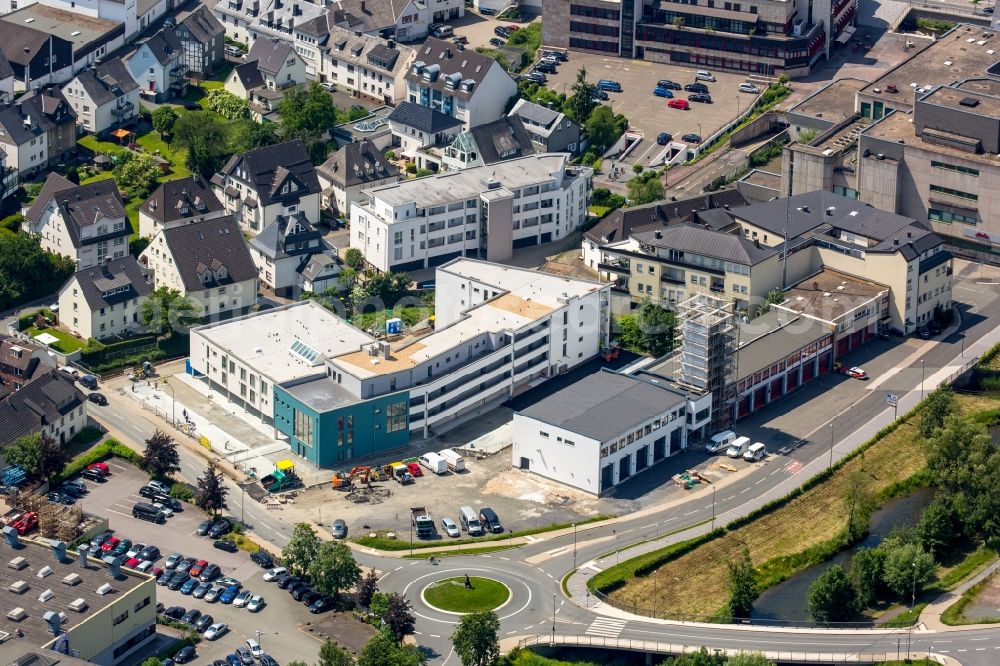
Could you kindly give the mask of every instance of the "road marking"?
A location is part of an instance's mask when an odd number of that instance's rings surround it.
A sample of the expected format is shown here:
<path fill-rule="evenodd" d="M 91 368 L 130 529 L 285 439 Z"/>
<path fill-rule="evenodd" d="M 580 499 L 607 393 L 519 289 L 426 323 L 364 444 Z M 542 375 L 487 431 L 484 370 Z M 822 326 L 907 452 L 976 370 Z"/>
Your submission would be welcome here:
<path fill-rule="evenodd" d="M 422 632 L 414 631 L 413 633 L 417 635 L 422 635 Z"/>
<path fill-rule="evenodd" d="M 400 566 L 396 568 L 395 567 L 394 571 L 397 571 L 403 568 L 403 566 Z"/>
<path fill-rule="evenodd" d="M 622 633 L 628 621 L 614 618 L 600 617 L 592 622 L 589 627 L 585 630 L 585 634 L 610 638 L 616 638 Z"/>
<path fill-rule="evenodd" d="M 534 535 L 527 535 L 523 538 L 530 543 L 534 543 L 538 541 L 540 540 L 538 538 L 533 536 Z"/>
<path fill-rule="evenodd" d="M 638 529 L 646 529 L 654 527 L 656 527 L 657 524 L 653 524 L 645 526 L 644 526 Z"/>
<path fill-rule="evenodd" d="M 725 498 L 724 497 L 722 501 L 728 501 L 734 499 L 735 499 L 736 495 L 732 495 L 730 496 Z"/>
<path fill-rule="evenodd" d="M 129 426 L 141 434 L 143 433 L 142 429 L 135 425 L 136 424 L 129 423 Z"/>
<path fill-rule="evenodd" d="M 598 573 L 599 573 L 604 570 L 603 569 L 597 566 L 594 562 L 590 562 L 585 565 L 584 566 Z"/>
<path fill-rule="evenodd" d="M 990 637 L 983 637 L 979 638 L 970 638 L 969 641 L 972 642 L 989 640 Z"/>
<path fill-rule="evenodd" d="M 753 484 L 755 486 L 767 480 L 763 478 L 761 478 Z"/>
<path fill-rule="evenodd" d="M 546 554 L 552 555 L 563 552 L 563 551 L 567 550 L 568 546 L 563 546 L 565 547 L 561 547 L 546 551 Z"/>
<path fill-rule="evenodd" d="M 429 637 L 434 638 L 440 638 L 441 636 L 439 635 L 429 634 Z"/>
<path fill-rule="evenodd" d="M 742 490 L 738 493 L 741 495 L 747 492 L 751 488 L 746 488 Z"/>
<path fill-rule="evenodd" d="M 508 557 L 500 557 L 500 559 L 506 561 L 510 561 L 510 558 Z"/>
<path fill-rule="evenodd" d="M 549 578 L 554 580 L 554 578 L 551 573 L 546 573 L 546 574 Z"/>
<path fill-rule="evenodd" d="M 683 514 L 684 517 L 692 515 L 696 513 L 697 511 L 698 510 L 694 510 Z"/>

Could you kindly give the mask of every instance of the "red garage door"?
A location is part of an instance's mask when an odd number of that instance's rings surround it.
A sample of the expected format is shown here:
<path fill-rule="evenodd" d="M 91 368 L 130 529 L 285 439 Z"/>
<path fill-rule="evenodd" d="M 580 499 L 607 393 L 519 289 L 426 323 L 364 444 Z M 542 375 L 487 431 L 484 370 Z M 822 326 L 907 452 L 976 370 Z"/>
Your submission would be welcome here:
<path fill-rule="evenodd" d="M 782 397 L 783 393 L 782 386 L 783 382 L 781 378 L 772 381 L 770 385 L 770 399 L 772 402 Z"/>

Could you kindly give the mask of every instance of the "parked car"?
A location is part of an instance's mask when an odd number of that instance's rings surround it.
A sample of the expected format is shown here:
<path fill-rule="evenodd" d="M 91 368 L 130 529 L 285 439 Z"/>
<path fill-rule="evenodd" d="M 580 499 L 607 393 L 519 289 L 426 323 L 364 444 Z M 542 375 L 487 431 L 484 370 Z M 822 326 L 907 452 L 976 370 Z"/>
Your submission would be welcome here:
<path fill-rule="evenodd" d="M 600 90 L 612 92 L 622 92 L 622 88 L 621 83 L 613 80 L 608 80 L 602 79 L 597 82 L 596 87 Z"/>
<path fill-rule="evenodd" d="M 442 528 L 447 535 L 454 538 L 460 536 L 460 532 L 457 526 L 453 520 L 444 516 L 441 520 Z"/>
<path fill-rule="evenodd" d="M 113 534 L 111 531 L 104 531 L 94 536 L 90 542 L 90 549 L 92 552 L 101 548 L 106 541 L 112 538 Z"/>
<path fill-rule="evenodd" d="M 110 468 L 108 464 L 104 462 L 96 462 L 87 466 L 87 470 L 94 470 L 98 472 L 105 477 L 109 476 L 111 473 Z"/>
<path fill-rule="evenodd" d="M 231 604 L 235 599 L 239 593 L 240 589 L 238 586 L 232 585 L 225 589 L 219 597 L 219 601 L 224 604 Z"/>
<path fill-rule="evenodd" d="M 163 615 L 169 618 L 173 619 L 178 620 L 186 613 L 186 608 L 179 606 L 172 606 L 163 611 Z"/>
<path fill-rule="evenodd" d="M 160 510 L 167 518 L 174 516 L 174 511 L 168 506 L 162 502 L 158 501 L 153 502 L 153 506 Z"/>
<path fill-rule="evenodd" d="M 147 485 L 142 487 L 138 490 L 138 494 L 143 497 L 147 499 L 152 499 L 162 494 L 160 490 L 149 485 Z"/>
<path fill-rule="evenodd" d="M 172 482 L 168 481 L 153 479 L 148 482 L 147 486 L 157 489 L 160 493 L 169 494 L 170 490 L 171 490 Z"/>
<path fill-rule="evenodd" d="M 675 99 L 669 99 L 667 104 L 669 108 L 684 110 L 687 110 L 691 107 L 686 99 L 673 98 Z"/>
<path fill-rule="evenodd" d="M 311 589 L 306 592 L 307 593 L 302 594 L 300 599 L 301 603 L 307 607 L 311 606 L 312 603 L 324 595 L 321 593 Z"/>
<path fill-rule="evenodd" d="M 269 569 L 274 566 L 273 558 L 265 551 L 260 550 L 250 555 L 250 560 L 257 564 L 262 568 Z"/>
<path fill-rule="evenodd" d="M 542 61 L 533 66 L 533 71 L 540 72 L 546 74 L 556 74 L 557 70 L 556 66 L 549 62 Z"/>
<path fill-rule="evenodd" d="M 206 536 L 211 528 L 215 524 L 215 520 L 209 519 L 201 522 L 196 529 L 196 534 L 200 536 Z"/>
<path fill-rule="evenodd" d="M 221 539 L 214 542 L 213 545 L 216 548 L 227 552 L 234 553 L 239 551 L 237 544 L 233 541 L 224 539 Z"/>
<path fill-rule="evenodd" d="M 660 132 L 657 137 L 657 145 L 665 145 L 672 140 L 672 135 L 667 132 Z"/>
<path fill-rule="evenodd" d="M 701 138 L 699 134 L 693 133 L 687 133 L 682 136 L 682 141 L 689 143 L 701 143 Z"/>
<path fill-rule="evenodd" d="M 135 568 L 135 570 L 141 573 L 145 573 L 150 572 L 154 567 L 153 563 L 149 561 L 143 561 L 138 564 Z M 111 555 L 107 557 L 109 557 L 113 560 L 115 556 Z"/>
<path fill-rule="evenodd" d="M 89 490 L 84 482 L 76 478 L 62 482 L 61 487 L 65 489 L 73 489 L 80 495 L 86 494 Z"/>
<path fill-rule="evenodd" d="M 117 557 L 126 555 L 127 551 L 131 548 L 132 542 L 127 539 L 122 539 L 112 552 L 112 556 L 113 555 Z"/>
<path fill-rule="evenodd" d="M 682 88 L 681 84 L 674 82 L 670 80 L 659 80 L 657 83 L 657 87 L 662 88 L 669 90 L 681 90 Z"/>
<path fill-rule="evenodd" d="M 228 624 L 220 622 L 210 626 L 205 630 L 204 635 L 205 639 L 212 641 L 216 640 L 224 635 L 228 632 Z"/>
<path fill-rule="evenodd" d="M 180 649 L 175 655 L 173 659 L 176 664 L 184 664 L 193 661 L 196 657 L 196 648 L 192 645 L 187 645 Z"/>
<path fill-rule="evenodd" d="M 279 589 L 288 589 L 293 585 L 302 582 L 301 578 L 297 576 L 288 576 L 288 578 L 282 577 L 277 581 Z"/>
<path fill-rule="evenodd" d="M 123 563 L 124 567 L 135 569 L 144 561 L 137 557 L 127 558 Z M 173 573 L 174 572 L 170 572 L 172 577 Z"/>
<path fill-rule="evenodd" d="M 251 591 L 246 589 L 240 591 L 233 600 L 233 607 L 244 607 L 249 601 L 253 595 Z"/>
<path fill-rule="evenodd" d="M 214 624 L 214 618 L 210 615 L 204 614 L 193 624 L 193 628 L 200 633 L 204 633 L 208 627 Z"/>
<path fill-rule="evenodd" d="M 227 587 L 235 585 L 236 587 L 241 588 L 243 584 L 239 580 L 232 577 L 223 577 L 214 582 L 225 587 Z"/>
<path fill-rule="evenodd" d="M 245 646 L 241 646 L 236 649 L 236 653 L 240 661 L 243 666 L 254 666 L 254 659 L 252 654 L 249 649 Z"/>
<path fill-rule="evenodd" d="M 179 572 L 186 572 L 195 564 L 196 560 L 192 556 L 184 559 L 180 562 L 176 564 L 175 569 Z"/>
<path fill-rule="evenodd" d="M 189 595 L 193 593 L 194 590 L 200 583 L 197 578 L 190 576 L 190 574 L 186 574 L 189 576 L 185 581 L 180 588 L 180 592 L 185 595 Z"/>
<path fill-rule="evenodd" d="M 708 103 L 712 103 L 712 99 L 710 95 L 706 93 L 693 93 L 688 96 L 688 100 L 691 102 Z"/>
<path fill-rule="evenodd" d="M 66 505 L 75 505 L 76 499 L 67 494 L 56 491 L 51 491 L 46 496 L 47 500 L 54 503 Z"/>
<path fill-rule="evenodd" d="M 179 563 L 186 558 L 180 553 L 175 553 L 168 555 L 165 561 L 164 565 L 166 569 L 174 569 Z"/>
<path fill-rule="evenodd" d="M 710 92 L 708 88 L 705 84 L 695 82 L 684 86 L 684 91 L 689 92 L 706 93 Z"/>
<path fill-rule="evenodd" d="M 291 594 L 292 598 L 296 601 L 302 601 L 303 597 L 307 594 L 313 590 L 307 584 L 301 583 L 303 584 L 297 584 L 290 589 Z"/>
<path fill-rule="evenodd" d="M 271 582 L 276 580 L 280 576 L 287 573 L 287 569 L 284 567 L 275 567 L 266 572 L 263 576 L 263 579 L 267 582 Z"/>
<path fill-rule="evenodd" d="M 201 573 L 199 576 L 199 580 L 203 582 L 210 582 L 217 578 L 221 575 L 221 568 L 215 564 L 209 564 Z"/>
<path fill-rule="evenodd" d="M 545 84 L 547 81 L 547 77 L 542 72 L 534 71 L 524 76 L 524 79 L 530 81 L 540 84 Z"/>
<path fill-rule="evenodd" d="M 202 614 L 200 610 L 194 609 L 190 609 L 181 617 L 181 621 L 189 624 L 193 624 L 200 618 Z"/>
<path fill-rule="evenodd" d="M 246 607 L 249 612 L 259 612 L 266 604 L 264 598 L 260 595 L 254 595 L 247 603 Z"/>
<path fill-rule="evenodd" d="M 136 557 L 147 547 L 146 544 L 140 543 L 133 543 L 131 547 L 126 552 L 127 557 Z"/>
<path fill-rule="evenodd" d="M 218 539 L 232 529 L 232 524 L 226 519 L 223 518 L 216 521 L 207 532 L 208 538 Z"/>
<path fill-rule="evenodd" d="M 489 44 L 495 48 L 499 48 L 505 46 L 506 42 L 504 40 L 497 37 L 489 39 Z"/>
<path fill-rule="evenodd" d="M 595 90 L 595 98 L 601 101 L 609 101 L 610 97 L 607 91 L 599 89 Z"/>
<path fill-rule="evenodd" d="M 195 562 L 188 570 L 189 574 L 194 577 L 200 576 L 200 575 L 208 565 L 208 562 L 203 559 Z"/>
<path fill-rule="evenodd" d="M 547 50 L 542 54 L 546 57 L 553 57 L 557 59 L 562 62 L 568 62 L 569 58 L 567 53 L 563 51 Z"/>
<path fill-rule="evenodd" d="M 190 580 L 191 580 L 190 575 L 185 572 L 175 572 L 172 576 L 167 586 L 171 590 L 177 591 Z"/>
<path fill-rule="evenodd" d="M 82 477 L 99 483 L 103 483 L 106 482 L 106 475 L 101 472 L 100 470 L 87 468 L 82 471 L 81 474 Z"/>
<path fill-rule="evenodd" d="M 347 537 L 348 531 L 346 522 L 342 519 L 337 519 L 333 522 L 331 530 L 333 538 L 342 539 Z"/>
<path fill-rule="evenodd" d="M 333 608 L 335 604 L 333 597 L 327 596 L 324 595 L 312 603 L 309 608 L 309 611 L 314 614 L 325 612 Z"/>
<path fill-rule="evenodd" d="M 101 406 L 105 406 L 108 404 L 108 400 L 104 394 L 97 392 L 93 392 L 88 395 L 87 400 Z"/>
<path fill-rule="evenodd" d="M 158 585 L 164 586 L 168 585 L 174 574 L 173 571 L 168 570 L 159 576 L 156 581 Z M 125 566 L 128 566 L 127 562 Z"/>
<path fill-rule="evenodd" d="M 673 98 L 673 94 L 670 90 L 660 87 L 656 87 L 653 92 L 654 96 L 666 98 Z"/>
<path fill-rule="evenodd" d="M 715 82 L 716 78 L 713 74 L 704 70 L 700 70 L 695 73 L 695 81 L 702 81 Z"/>
<path fill-rule="evenodd" d="M 211 589 L 212 585 L 208 582 L 199 582 L 192 592 L 192 596 L 199 599 L 204 598 L 205 594 Z"/>
<path fill-rule="evenodd" d="M 743 83 L 739 85 L 738 91 L 741 93 L 759 94 L 761 92 L 759 88 L 755 85 L 750 83 Z"/>
<path fill-rule="evenodd" d="M 243 55 L 243 51 L 239 48 L 235 46 L 226 46 L 224 49 L 225 55 L 238 58 Z"/>
<path fill-rule="evenodd" d="M 869 378 L 867 372 L 863 368 L 855 366 L 848 369 L 846 372 L 847 375 L 853 378 L 861 380 L 866 380 Z"/>
<path fill-rule="evenodd" d="M 245 645 L 250 650 L 251 654 L 255 659 L 259 659 L 264 653 L 262 649 L 257 641 L 253 639 L 247 639 Z"/>
<path fill-rule="evenodd" d="M 208 603 L 214 603 L 218 601 L 221 594 L 225 589 L 218 585 L 213 585 L 211 589 L 206 592 L 204 597 L 204 601 Z"/>

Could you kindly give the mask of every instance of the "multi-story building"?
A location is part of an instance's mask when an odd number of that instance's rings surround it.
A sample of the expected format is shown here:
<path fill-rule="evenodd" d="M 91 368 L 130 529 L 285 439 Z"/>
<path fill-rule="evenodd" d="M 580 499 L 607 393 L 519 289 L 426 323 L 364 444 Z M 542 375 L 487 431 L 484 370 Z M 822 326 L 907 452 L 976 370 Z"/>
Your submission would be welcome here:
<path fill-rule="evenodd" d="M 184 50 L 183 60 L 189 75 L 204 79 L 210 77 L 219 63 L 224 61 L 224 45 L 225 32 L 221 24 L 207 7 L 199 6 L 180 21 L 173 30 Z"/>
<path fill-rule="evenodd" d="M 5 155 L 5 165 L 15 173 L 33 175 L 66 158 L 76 145 L 76 115 L 59 90 L 31 91 L 0 110 L 0 139 Z"/>
<path fill-rule="evenodd" d="M 609 320 L 608 285 L 529 270 L 459 258 L 436 271 L 437 295 L 434 330 L 409 331 L 391 342 L 373 338 L 311 300 L 251 315 L 237 321 L 200 327 L 192 330 L 191 369 L 212 390 L 275 428 L 278 437 L 289 442 L 292 452 L 325 467 L 405 446 L 411 437 L 426 438 L 462 418 L 499 403 L 526 387 L 566 371 L 594 357 L 607 342 Z"/>
<path fill-rule="evenodd" d="M 353 204 L 366 199 L 362 190 L 398 182 L 403 179 L 403 175 L 398 168 L 385 158 L 384 153 L 367 140 L 345 144 L 316 169 L 322 191 L 322 200 L 324 207 L 349 220 Z"/>
<path fill-rule="evenodd" d="M 131 230 L 122 198 L 113 179 L 109 179 L 78 186 L 55 173 L 50 173 L 39 195 L 31 206 L 24 211 L 23 231 L 36 235 L 43 249 L 74 259 L 78 269 L 96 267 L 108 261 L 124 258 L 128 251 L 128 240 Z"/>
<path fill-rule="evenodd" d="M 98 133 L 133 122 L 138 115 L 139 87 L 120 58 L 115 58 L 102 63 L 95 68 L 84 70 L 62 87 L 63 95 L 72 107 L 77 117 L 77 125 L 82 131 Z"/>
<path fill-rule="evenodd" d="M 124 38 L 130 40 L 140 31 L 149 26 L 167 10 L 173 8 L 173 3 L 166 0 L 149 0 L 142 2 L 125 2 L 121 0 L 26 0 L 0 0 L 0 14 L 6 14 L 33 4 L 41 4 L 57 9 L 69 10 L 87 17 L 103 19 L 124 25 Z"/>
<path fill-rule="evenodd" d="M 404 76 L 415 55 L 414 50 L 397 42 L 354 32 L 334 26 L 327 31 L 325 38 L 326 48 L 320 52 L 320 70 L 317 78 L 322 82 L 334 83 L 339 89 L 387 104 L 394 104 L 404 99 L 406 92 Z M 302 53 L 297 45 L 296 50 Z"/>
<path fill-rule="evenodd" d="M 803 76 L 822 58 L 828 56 L 833 42 L 847 42 L 854 31 L 853 23 L 857 10 L 857 0 L 822 0 L 818 2 L 767 0 L 740 3 L 717 0 L 702 2 L 661 2 L 657 0 L 543 0 L 543 45 L 643 60 L 719 70 L 731 70 L 750 74 Z"/>
<path fill-rule="evenodd" d="M 46 349 L 20 339 L 14 339 L 6 337 L 0 337 L 0 400 L 11 393 L 21 390 L 24 386 L 43 373 L 56 367 L 56 360 Z"/>
<path fill-rule="evenodd" d="M 291 44 L 273 39 L 258 39 L 254 43 L 246 57 L 246 62 L 256 62 L 257 66 L 263 77 L 265 86 L 270 90 L 279 91 L 306 81 L 306 75 L 304 63 L 293 50 Z"/>
<path fill-rule="evenodd" d="M 446 148 L 462 130 L 463 125 L 462 121 L 430 107 L 420 105 L 403 100 L 388 116 L 387 120 L 391 134 L 391 144 L 396 155 L 414 163 L 418 169 L 440 170 Z"/>
<path fill-rule="evenodd" d="M 538 152 L 567 152 L 575 154 L 584 150 L 583 139 L 580 126 L 563 113 L 534 103 L 524 99 L 519 99 L 508 115 L 519 117 Z"/>
<path fill-rule="evenodd" d="M 492 165 L 503 161 L 521 158 L 539 152 L 519 117 L 510 115 L 495 121 L 476 126 L 459 134 L 444 151 L 443 166 L 450 170 L 459 170 L 472 167 Z"/>
<path fill-rule="evenodd" d="M 409 102 L 434 109 L 444 114 L 461 120 L 465 130 L 500 119 L 508 102 L 517 93 L 517 84 L 496 60 L 451 42 L 429 37 L 416 51 L 415 60 L 405 75 L 406 98 Z"/>
<path fill-rule="evenodd" d="M 37 433 L 53 440 L 61 446 L 65 445 L 82 429 L 88 425 L 85 396 L 76 386 L 71 377 L 54 369 L 49 369 L 19 390 L 0 400 L 0 446 L 5 446 L 22 437 Z"/>
<path fill-rule="evenodd" d="M 187 74 L 183 45 L 172 29 L 164 28 L 139 45 L 136 50 L 124 59 L 132 76 L 140 84 L 140 95 L 151 98 L 154 103 L 161 103 L 172 97 L 178 97 L 183 95 L 188 85 Z"/>
<path fill-rule="evenodd" d="M 292 216 L 302 212 L 310 222 L 318 222 L 319 218 L 321 188 L 304 143 L 297 139 L 233 156 L 212 179 L 213 188 L 228 213 L 251 235 L 255 235 L 274 222 L 278 216 Z"/>
<path fill-rule="evenodd" d="M 139 208 L 139 236 L 152 237 L 162 228 L 185 225 L 226 215 L 225 209 L 208 182 L 199 175 L 163 182 Z"/>
<path fill-rule="evenodd" d="M 101 340 L 118 336 L 128 336 L 145 329 L 138 318 L 142 305 L 153 289 L 150 280 L 135 258 L 130 256 L 78 271 L 60 288 L 58 295 L 61 323 L 73 333 L 85 339 L 90 338 Z"/>
<path fill-rule="evenodd" d="M 302 273 L 314 256 L 325 253 L 335 257 L 335 252 L 328 247 L 322 238 L 322 232 L 301 213 L 290 216 L 278 216 L 274 222 L 249 241 L 251 255 L 257 268 L 260 284 L 280 296 L 296 297 L 304 291 L 303 277 Z"/>
<path fill-rule="evenodd" d="M 368 34 L 394 38 L 399 41 L 407 42 L 418 40 L 427 36 L 431 24 L 458 19 L 464 15 L 465 0 L 431 0 L 422 2 L 418 0 L 334 0 L 331 7 L 342 14 L 341 26 Z"/>
<path fill-rule="evenodd" d="M 13 100 L 14 90 L 14 72 L 10 63 L 0 49 L 0 103 L 6 104 Z"/>
<path fill-rule="evenodd" d="M 562 239 L 576 231 L 586 220 L 586 207 L 592 184 L 593 171 L 586 167 L 571 167 L 568 154 L 540 154 L 487 166 L 444 173 L 367 190 L 367 201 L 356 203 L 351 212 L 351 246 L 362 250 L 369 264 L 380 271 L 417 269 L 437 266 L 458 257 L 476 257 L 490 261 L 508 261 L 516 249 Z"/>

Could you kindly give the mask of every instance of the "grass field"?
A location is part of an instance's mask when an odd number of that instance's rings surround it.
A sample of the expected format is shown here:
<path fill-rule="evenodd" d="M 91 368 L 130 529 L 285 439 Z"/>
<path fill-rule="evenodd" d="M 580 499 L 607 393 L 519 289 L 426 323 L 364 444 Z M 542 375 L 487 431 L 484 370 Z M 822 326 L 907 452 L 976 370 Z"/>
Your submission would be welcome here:
<path fill-rule="evenodd" d="M 436 582 L 426 589 L 423 594 L 426 602 L 439 609 L 451 612 L 462 613 L 468 613 L 494 609 L 506 602 L 510 595 L 509 589 L 503 584 L 491 579 L 478 577 L 470 577 L 471 588 L 465 588 L 465 577 L 455 577 Z"/>
<path fill-rule="evenodd" d="M 46 333 L 51 334 L 60 341 L 49 346 L 58 352 L 69 353 L 83 348 L 87 344 L 85 340 L 78 339 L 68 332 L 54 328 L 39 329 L 35 327 L 30 327 L 23 332 L 33 337 Z"/>

